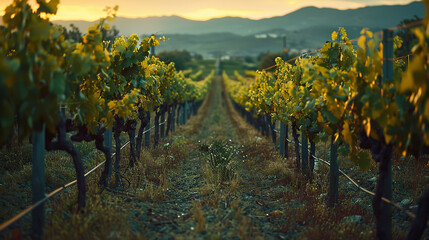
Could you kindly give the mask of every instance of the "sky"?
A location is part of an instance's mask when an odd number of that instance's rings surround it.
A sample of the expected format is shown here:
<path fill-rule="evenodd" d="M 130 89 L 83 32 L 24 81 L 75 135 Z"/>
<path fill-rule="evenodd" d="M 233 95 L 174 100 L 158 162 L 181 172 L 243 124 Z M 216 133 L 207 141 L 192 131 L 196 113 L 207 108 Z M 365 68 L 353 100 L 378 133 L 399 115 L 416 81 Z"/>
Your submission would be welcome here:
<path fill-rule="evenodd" d="M 106 15 L 102 10 L 107 6 L 119 5 L 118 16 L 135 18 L 139 17 L 158 16 L 166 16 L 175 15 L 195 20 L 204 20 L 227 16 L 234 16 L 258 19 L 276 16 L 281 16 L 303 7 L 310 6 L 344 9 L 358 8 L 367 6 L 376 5 L 408 4 L 414 0 L 263 0 L 175 0 L 76 0 L 60 0 L 59 9 L 56 16 L 51 17 L 52 20 L 96 20 Z M 12 3 L 12 0 L 0 0 L 0 8 L 3 16 L 5 7 Z M 29 0 L 30 4 L 35 5 L 36 0 Z"/>

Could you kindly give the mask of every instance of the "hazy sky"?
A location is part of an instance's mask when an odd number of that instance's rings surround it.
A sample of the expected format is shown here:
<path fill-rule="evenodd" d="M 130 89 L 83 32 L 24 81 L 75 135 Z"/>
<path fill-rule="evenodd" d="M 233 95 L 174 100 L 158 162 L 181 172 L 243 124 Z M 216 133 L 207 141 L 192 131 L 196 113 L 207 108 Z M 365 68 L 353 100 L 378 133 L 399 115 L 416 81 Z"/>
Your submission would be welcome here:
<path fill-rule="evenodd" d="M 204 20 L 217 17 L 230 16 L 237 16 L 257 19 L 274 16 L 280 16 L 306 6 L 311 6 L 335 8 L 342 9 L 357 8 L 371 5 L 398 4 L 406 4 L 412 2 L 412 0 L 263 0 L 180 0 L 83 0 L 60 0 L 59 11 L 52 19 L 68 19 L 95 20 L 105 15 L 102 10 L 105 6 L 112 6 L 119 5 L 118 16 L 133 17 L 162 16 L 160 15 L 178 15 L 186 18 L 198 20 Z M 13 1 L 11 0 L 0 0 L 0 9 L 5 10 L 3 9 Z M 29 0 L 30 3 L 35 3 L 35 0 Z"/>

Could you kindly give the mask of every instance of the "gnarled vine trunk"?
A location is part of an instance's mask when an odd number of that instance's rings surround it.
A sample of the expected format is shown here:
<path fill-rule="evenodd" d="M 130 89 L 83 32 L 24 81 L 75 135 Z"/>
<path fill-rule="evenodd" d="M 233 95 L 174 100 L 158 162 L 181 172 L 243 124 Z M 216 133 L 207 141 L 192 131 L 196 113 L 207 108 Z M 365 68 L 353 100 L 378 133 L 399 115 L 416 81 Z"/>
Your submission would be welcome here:
<path fill-rule="evenodd" d="M 130 168 L 134 167 L 134 165 L 136 161 L 136 157 L 135 144 L 136 140 L 135 136 L 137 125 L 137 121 L 133 119 L 128 119 L 125 125 L 125 129 L 124 130 L 128 133 L 130 144 L 130 155 L 129 166 Z"/>
<path fill-rule="evenodd" d="M 301 163 L 300 159 L 299 142 L 299 134 L 297 132 L 297 125 L 296 120 L 293 120 L 292 123 L 292 134 L 294 139 L 295 149 L 296 157 L 296 161 L 297 169 L 300 169 L 301 166 L 300 161 Z"/>
<path fill-rule="evenodd" d="M 116 116 L 115 121 L 113 127 L 113 133 L 115 141 L 115 154 L 116 152 L 115 159 L 114 167 L 115 177 L 115 181 L 117 185 L 121 183 L 120 167 L 121 149 L 121 141 L 120 136 L 124 126 L 124 119 Z"/>
<path fill-rule="evenodd" d="M 378 176 L 375 194 L 372 201 L 374 215 L 376 219 L 377 238 L 382 239 L 392 239 L 392 214 L 391 205 L 382 201 L 381 197 L 384 197 L 391 200 L 392 196 L 392 153 L 393 147 L 389 144 L 385 144 L 383 131 L 379 128 L 376 128 L 381 140 L 376 140 L 366 135 L 363 131 L 359 133 L 360 143 L 360 147 L 364 149 L 370 149 L 373 160 L 379 163 L 379 176 Z"/>
<path fill-rule="evenodd" d="M 375 154 L 379 157 L 380 166 L 379 164 L 379 176 L 377 182 L 375 194 L 372 201 L 373 205 L 373 210 L 376 220 L 377 237 L 380 239 L 392 239 L 392 216 L 391 205 L 382 201 L 381 198 L 384 196 L 389 199 L 391 199 L 391 196 L 386 196 L 386 188 L 389 183 L 387 182 L 392 180 L 388 176 L 389 166 L 391 169 L 392 153 L 392 146 L 383 144 L 383 145 L 379 154 Z"/>
<path fill-rule="evenodd" d="M 156 110 L 156 113 L 154 123 L 155 130 L 154 137 L 154 147 L 156 147 L 159 143 L 159 130 L 160 126 L 159 125 L 159 121 L 161 114 L 162 110 L 162 106 L 160 107 Z"/>
<path fill-rule="evenodd" d="M 76 173 L 78 192 L 78 208 L 81 209 L 85 207 L 85 182 L 83 165 L 81 161 L 81 157 L 79 153 L 72 143 L 66 139 L 66 124 L 63 113 L 59 113 L 59 120 L 57 124 L 57 137 L 56 141 L 52 142 L 54 136 L 47 131 L 46 134 L 46 144 L 45 146 L 47 151 L 54 151 L 59 150 L 64 151 L 71 155 L 74 165 Z"/>
<path fill-rule="evenodd" d="M 420 239 L 423 233 L 426 228 L 428 223 L 427 224 L 429 213 L 429 188 L 427 188 L 420 199 L 418 203 L 417 215 L 413 222 L 409 233 L 405 239 L 405 240 L 409 240 Z"/>
<path fill-rule="evenodd" d="M 335 137 L 333 133 L 331 137 L 330 159 L 329 183 L 328 198 L 328 205 L 329 207 L 333 207 L 338 201 L 338 189 L 339 179 L 338 170 L 337 157 L 338 143 L 335 143 Z"/>
<path fill-rule="evenodd" d="M 275 125 L 273 121 L 272 123 L 271 115 L 267 114 L 266 117 L 267 115 L 267 121 L 269 125 L 271 132 L 272 140 L 275 145 L 276 143 L 276 139 L 277 137 L 275 129 Z"/>
<path fill-rule="evenodd" d="M 171 131 L 173 132 L 175 131 L 175 127 L 176 111 L 177 102 L 175 100 L 172 106 L 171 115 Z"/>
<path fill-rule="evenodd" d="M 310 148 L 309 165 L 310 169 L 309 170 L 310 177 L 310 181 L 312 181 L 314 171 L 315 161 L 315 151 L 316 147 L 313 138 L 310 138 L 309 140 L 310 144 Z"/>
<path fill-rule="evenodd" d="M 171 132 L 172 124 L 172 109 L 171 111 L 172 106 L 170 104 L 167 108 L 167 124 L 166 129 L 165 136 L 168 137 L 170 130 Z"/>
<path fill-rule="evenodd" d="M 140 159 L 140 155 L 143 142 L 143 135 L 145 127 L 146 127 L 150 120 L 148 112 L 143 110 L 141 107 L 138 111 L 138 116 L 140 120 L 140 128 L 139 128 L 137 137 L 136 142 L 136 151 L 137 159 Z"/>
<path fill-rule="evenodd" d="M 96 149 L 97 149 L 104 153 L 105 157 L 105 160 L 104 169 L 100 177 L 99 181 L 99 185 L 104 186 L 102 187 L 107 187 L 108 183 L 108 178 L 110 170 L 109 169 L 111 166 L 112 159 L 111 156 L 111 151 L 108 147 L 104 146 L 104 137 L 105 129 L 100 129 L 95 137 L 95 143 Z"/>

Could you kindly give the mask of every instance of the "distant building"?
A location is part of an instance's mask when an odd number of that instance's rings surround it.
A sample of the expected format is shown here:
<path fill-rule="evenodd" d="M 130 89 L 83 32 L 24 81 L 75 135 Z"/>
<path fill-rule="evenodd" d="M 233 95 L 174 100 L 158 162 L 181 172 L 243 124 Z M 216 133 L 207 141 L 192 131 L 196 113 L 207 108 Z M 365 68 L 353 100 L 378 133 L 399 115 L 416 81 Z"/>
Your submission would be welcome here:
<path fill-rule="evenodd" d="M 278 34 L 274 33 L 269 33 L 267 34 L 258 34 L 254 35 L 255 37 L 255 38 L 259 39 L 274 38 L 278 38 L 279 36 Z"/>
<path fill-rule="evenodd" d="M 223 57 L 222 55 L 220 59 L 223 60 L 229 60 L 232 58 L 228 55 L 224 55 Z"/>
<path fill-rule="evenodd" d="M 244 61 L 245 60 L 247 56 L 243 55 L 234 55 L 236 56 L 231 56 L 230 59 L 233 60 L 237 60 Z"/>
<path fill-rule="evenodd" d="M 268 35 L 266 34 L 257 34 L 256 33 L 255 38 L 260 39 L 264 39 L 268 37 Z"/>

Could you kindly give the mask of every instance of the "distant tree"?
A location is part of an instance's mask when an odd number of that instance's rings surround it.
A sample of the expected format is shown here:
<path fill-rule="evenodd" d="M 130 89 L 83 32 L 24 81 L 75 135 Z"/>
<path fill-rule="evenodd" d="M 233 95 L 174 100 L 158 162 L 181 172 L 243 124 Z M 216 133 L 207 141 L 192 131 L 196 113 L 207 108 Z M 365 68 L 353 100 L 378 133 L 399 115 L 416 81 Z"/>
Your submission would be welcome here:
<path fill-rule="evenodd" d="M 282 53 L 267 53 L 265 54 L 260 54 L 258 58 L 260 58 L 260 62 L 259 67 L 260 70 L 268 68 L 274 65 L 276 65 L 275 60 L 278 57 L 283 57 L 284 54 Z M 268 71 L 273 71 L 276 69 L 274 68 L 273 68 Z"/>
<path fill-rule="evenodd" d="M 75 42 L 82 42 L 82 34 L 78 28 L 73 24 L 70 24 L 70 26 L 69 30 L 65 27 L 61 25 L 56 25 L 58 26 L 61 28 L 62 28 L 64 36 L 66 40 L 71 40 Z"/>
<path fill-rule="evenodd" d="M 78 27 L 71 23 L 69 29 L 61 25 L 58 25 L 63 29 L 63 33 L 64 35 L 66 40 L 72 40 L 75 42 L 82 42 L 82 38 L 83 34 L 80 31 Z M 104 41 L 108 41 L 110 42 L 109 49 L 115 40 L 119 35 L 119 30 L 114 26 L 107 30 L 103 28 L 102 27 L 101 31 L 103 38 Z"/>
<path fill-rule="evenodd" d="M 115 27 L 117 26 L 113 26 L 108 30 L 104 29 L 106 28 L 101 28 L 101 33 L 103 37 L 103 40 L 106 41 L 110 42 L 108 49 L 110 50 L 111 47 L 115 40 L 119 35 L 119 30 Z"/>
<path fill-rule="evenodd" d="M 168 64 L 173 61 L 177 70 L 184 70 L 185 68 L 186 63 L 190 62 L 192 60 L 192 56 L 191 55 L 188 51 L 184 50 L 175 50 L 171 51 L 163 51 L 157 54 L 158 58 Z"/>
<path fill-rule="evenodd" d="M 259 63 L 262 59 L 263 58 L 267 55 L 271 53 L 269 52 L 261 52 L 261 54 L 260 52 L 256 58 L 256 59 Z"/>
<path fill-rule="evenodd" d="M 412 28 L 404 28 L 397 31 L 397 35 L 401 38 L 403 42 L 401 47 L 395 50 L 394 54 L 397 57 L 405 56 L 411 54 L 411 50 L 412 48 L 417 42 L 418 41 L 416 37 L 412 31 Z M 422 19 L 415 15 L 414 18 L 410 19 L 406 19 L 402 20 L 398 26 L 402 26 L 410 24 L 419 21 L 423 20 Z"/>
<path fill-rule="evenodd" d="M 271 53 L 267 52 L 269 53 L 262 53 L 256 58 L 260 60 L 259 68 L 260 70 L 268 68 L 272 66 L 276 65 L 275 60 L 278 57 L 285 58 L 283 59 L 289 60 L 299 55 L 297 53 L 293 54 L 285 53 L 281 52 L 275 53 Z M 276 69 L 274 68 L 270 69 L 267 71 L 273 71 Z M 292 64 L 294 64 L 294 62 L 289 62 Z"/>
<path fill-rule="evenodd" d="M 254 62 L 254 58 L 250 56 L 245 56 L 244 61 L 247 63 L 253 63 Z"/>
<path fill-rule="evenodd" d="M 203 56 L 201 54 L 195 53 L 193 57 L 194 60 L 203 60 Z"/>
<path fill-rule="evenodd" d="M 82 40 L 82 34 L 79 29 L 80 28 L 77 28 L 74 24 L 70 24 L 70 30 L 68 32 L 68 37 L 76 42 L 81 42 Z"/>

